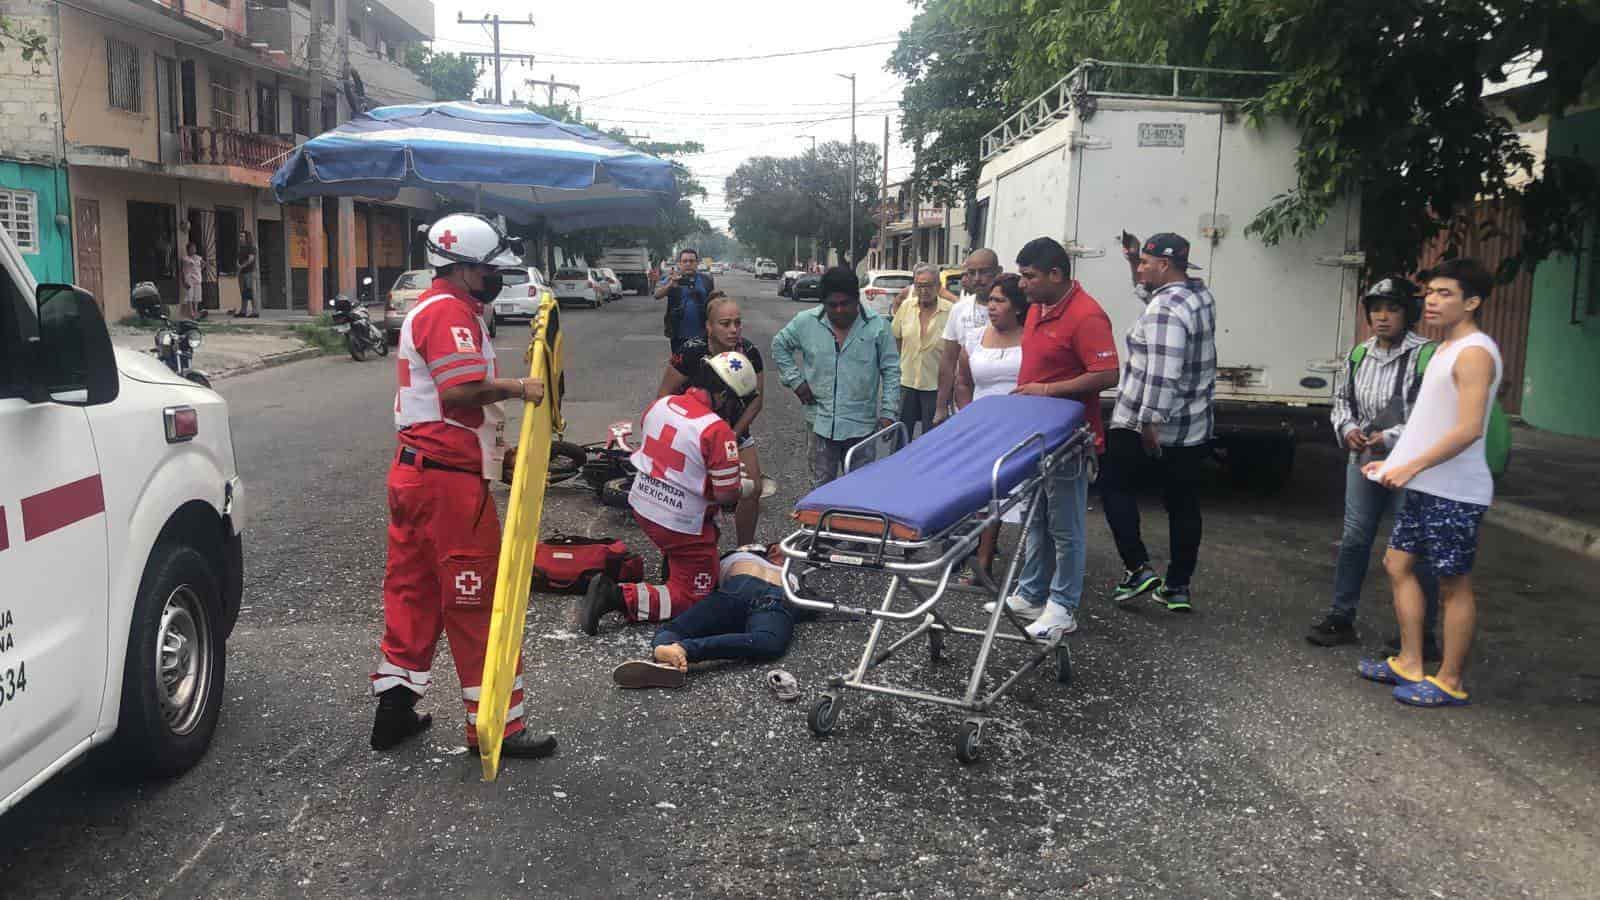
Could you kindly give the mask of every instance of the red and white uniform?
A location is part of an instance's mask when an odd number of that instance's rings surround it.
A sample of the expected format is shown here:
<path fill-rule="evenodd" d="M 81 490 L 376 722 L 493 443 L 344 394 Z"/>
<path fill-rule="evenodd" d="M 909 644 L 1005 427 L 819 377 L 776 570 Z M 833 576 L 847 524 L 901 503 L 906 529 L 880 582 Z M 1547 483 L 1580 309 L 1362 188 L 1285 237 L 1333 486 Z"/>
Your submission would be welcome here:
<path fill-rule="evenodd" d="M 395 403 L 395 421 L 400 448 L 386 482 L 390 515 L 384 594 L 385 631 L 380 645 L 383 661 L 371 677 L 374 694 L 400 685 L 422 695 L 431 682 L 435 647 L 441 632 L 448 636 L 466 706 L 468 741 L 475 741 L 476 714 L 492 608 L 501 535 L 496 507 L 486 482 L 498 457 L 496 449 L 503 417 L 497 408 L 444 407 L 439 394 L 451 387 L 497 377 L 494 349 L 486 337 L 476 301 L 442 280 L 435 280 L 403 322 L 397 358 L 398 388 Z M 523 730 L 523 685 L 519 659 L 505 735 Z"/>
<path fill-rule="evenodd" d="M 731 427 L 710 409 L 703 390 L 691 389 L 683 394 L 659 398 L 647 411 L 644 420 L 645 440 L 630 459 L 637 471 L 629 498 L 636 521 L 661 551 L 669 572 L 665 585 L 621 584 L 627 615 L 633 621 L 667 621 L 710 594 L 717 582 L 717 540 L 715 491 L 737 490 L 740 483 L 738 440 Z"/>

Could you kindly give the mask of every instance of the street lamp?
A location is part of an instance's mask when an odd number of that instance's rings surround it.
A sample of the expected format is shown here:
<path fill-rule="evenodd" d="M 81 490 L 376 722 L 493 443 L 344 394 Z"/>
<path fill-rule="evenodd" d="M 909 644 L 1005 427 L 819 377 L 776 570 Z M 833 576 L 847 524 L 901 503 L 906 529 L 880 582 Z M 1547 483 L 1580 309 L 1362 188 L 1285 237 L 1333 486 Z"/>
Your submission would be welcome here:
<path fill-rule="evenodd" d="M 851 129 L 849 183 L 847 191 L 847 202 L 849 209 L 849 243 L 847 255 L 851 269 L 855 268 L 854 252 L 855 244 L 855 216 L 854 193 L 857 179 L 856 168 L 857 164 L 856 129 L 856 74 L 835 74 L 839 77 L 849 80 L 851 84 Z"/>

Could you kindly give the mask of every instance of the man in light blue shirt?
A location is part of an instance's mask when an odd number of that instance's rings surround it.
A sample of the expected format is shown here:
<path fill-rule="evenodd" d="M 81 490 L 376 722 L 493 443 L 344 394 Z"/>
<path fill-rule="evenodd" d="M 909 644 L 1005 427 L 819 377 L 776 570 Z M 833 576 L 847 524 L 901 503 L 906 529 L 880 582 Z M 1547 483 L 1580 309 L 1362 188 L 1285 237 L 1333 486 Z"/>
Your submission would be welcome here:
<path fill-rule="evenodd" d="M 772 357 L 781 381 L 805 404 L 808 421 L 812 424 L 811 465 L 814 486 L 838 477 L 847 451 L 864 438 L 894 421 L 900 398 L 899 355 L 888 320 L 860 305 L 858 279 L 849 268 L 835 267 L 821 277 L 822 308 L 799 313 L 773 338 Z"/>

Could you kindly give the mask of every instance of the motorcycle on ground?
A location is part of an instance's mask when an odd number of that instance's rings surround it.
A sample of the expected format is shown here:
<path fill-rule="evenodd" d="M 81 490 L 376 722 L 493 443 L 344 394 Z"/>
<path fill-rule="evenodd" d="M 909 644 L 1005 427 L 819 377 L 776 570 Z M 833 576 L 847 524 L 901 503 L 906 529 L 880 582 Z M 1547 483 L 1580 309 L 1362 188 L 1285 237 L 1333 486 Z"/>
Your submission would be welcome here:
<path fill-rule="evenodd" d="M 364 361 L 370 351 L 376 350 L 380 356 L 386 356 L 389 351 L 388 343 L 382 330 L 372 323 L 367 306 L 361 303 L 352 303 L 348 296 L 341 294 L 334 298 L 332 305 L 333 330 L 344 335 L 348 351 L 353 359 L 358 362 Z"/>
<path fill-rule="evenodd" d="M 193 355 L 203 342 L 200 323 L 193 320 L 174 321 L 167 317 L 158 289 L 152 282 L 140 282 L 132 289 L 130 297 L 132 307 L 140 318 L 158 320 L 162 326 L 155 332 L 153 354 L 179 376 L 210 389 L 212 383 L 203 372 L 192 368 Z"/>

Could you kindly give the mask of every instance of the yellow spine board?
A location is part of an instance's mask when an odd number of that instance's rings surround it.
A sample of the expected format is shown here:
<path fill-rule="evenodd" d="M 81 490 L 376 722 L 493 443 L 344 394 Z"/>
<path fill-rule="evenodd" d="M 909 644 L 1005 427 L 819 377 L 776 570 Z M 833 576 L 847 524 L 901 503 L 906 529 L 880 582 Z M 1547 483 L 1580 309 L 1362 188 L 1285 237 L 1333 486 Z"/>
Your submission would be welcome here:
<path fill-rule="evenodd" d="M 484 781 L 496 780 L 503 736 L 521 648 L 541 519 L 553 434 L 564 426 L 560 410 L 562 337 L 559 329 L 558 308 L 552 297 L 545 297 L 533 326 L 527 357 L 530 377 L 541 379 L 546 387 L 545 399 L 537 405 L 525 404 L 498 565 L 495 595 L 485 661 L 478 714 L 477 731 Z"/>

